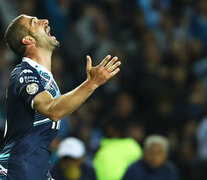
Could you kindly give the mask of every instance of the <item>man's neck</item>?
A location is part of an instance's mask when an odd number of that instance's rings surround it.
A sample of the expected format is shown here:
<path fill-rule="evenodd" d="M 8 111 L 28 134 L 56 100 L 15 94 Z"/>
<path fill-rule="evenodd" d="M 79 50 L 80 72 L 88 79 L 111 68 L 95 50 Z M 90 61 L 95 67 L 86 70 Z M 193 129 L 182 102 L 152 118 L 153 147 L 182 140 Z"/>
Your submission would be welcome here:
<path fill-rule="evenodd" d="M 35 61 L 46 68 L 51 72 L 51 61 L 52 53 L 51 51 L 47 51 L 40 49 L 37 50 L 39 51 L 35 51 L 35 53 L 28 54 L 25 56 Z"/>

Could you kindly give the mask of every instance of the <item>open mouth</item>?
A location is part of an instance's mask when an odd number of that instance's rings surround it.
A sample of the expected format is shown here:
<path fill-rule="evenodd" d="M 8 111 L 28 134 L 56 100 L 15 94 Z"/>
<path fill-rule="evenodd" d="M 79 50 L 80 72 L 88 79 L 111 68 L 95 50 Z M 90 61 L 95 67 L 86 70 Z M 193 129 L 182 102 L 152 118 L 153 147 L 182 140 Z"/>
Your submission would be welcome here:
<path fill-rule="evenodd" d="M 50 28 L 51 27 L 47 26 L 45 27 L 45 31 L 48 36 L 49 37 L 55 39 L 56 39 L 54 35 L 53 37 L 50 33 Z"/>
<path fill-rule="evenodd" d="M 45 30 L 48 36 L 51 36 L 50 31 L 50 27 L 48 25 Z"/>

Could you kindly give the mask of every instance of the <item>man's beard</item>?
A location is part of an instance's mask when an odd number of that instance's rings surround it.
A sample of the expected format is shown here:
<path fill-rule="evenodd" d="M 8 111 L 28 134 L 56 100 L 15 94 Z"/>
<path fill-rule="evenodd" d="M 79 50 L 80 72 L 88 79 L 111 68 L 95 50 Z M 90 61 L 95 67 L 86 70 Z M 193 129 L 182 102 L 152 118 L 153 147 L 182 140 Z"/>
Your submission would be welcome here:
<path fill-rule="evenodd" d="M 37 45 L 37 46 L 48 50 L 53 51 L 60 46 L 59 40 L 58 42 L 57 40 L 46 35 L 45 37 L 41 36 L 37 37 L 39 36 L 33 37 L 36 39 Z"/>
<path fill-rule="evenodd" d="M 44 42 L 40 41 L 39 40 L 40 44 L 39 42 L 39 47 L 41 47 L 50 51 L 54 51 L 55 49 L 59 47 L 60 43 L 56 40 L 52 40 L 49 38 L 50 39 L 46 39 L 48 40 Z"/>
<path fill-rule="evenodd" d="M 55 40 L 51 40 L 50 38 L 49 44 L 50 43 L 52 47 L 50 48 L 53 50 L 59 47 L 60 45 L 59 41 Z"/>

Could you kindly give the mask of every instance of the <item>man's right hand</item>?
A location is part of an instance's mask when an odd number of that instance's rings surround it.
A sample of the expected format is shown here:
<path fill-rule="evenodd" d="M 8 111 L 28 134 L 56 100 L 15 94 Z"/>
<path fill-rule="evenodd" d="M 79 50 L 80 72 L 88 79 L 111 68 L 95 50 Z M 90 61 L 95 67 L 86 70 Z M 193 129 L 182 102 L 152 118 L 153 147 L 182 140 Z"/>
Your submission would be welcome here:
<path fill-rule="evenodd" d="M 52 97 L 52 96 L 49 92 L 45 91 L 42 92 L 37 95 L 34 99 L 34 109 L 49 118 L 53 121 L 57 121 L 61 119 L 75 110 L 93 93 L 96 88 L 102 84 L 103 84 L 118 73 L 120 69 L 117 67 L 122 63 L 117 59 L 119 58 L 115 57 L 111 60 L 111 56 L 107 56 L 98 66 L 92 67 L 92 61 L 90 57 L 91 56 L 87 56 L 87 80 L 85 81 L 80 85 L 71 91 L 60 96 L 56 98 Z"/>
<path fill-rule="evenodd" d="M 120 70 L 118 67 L 122 64 L 120 63 L 122 62 L 118 61 L 118 57 L 113 57 L 113 59 L 112 60 L 110 55 L 107 55 L 100 64 L 94 67 L 92 65 L 92 61 L 90 56 L 87 56 L 87 65 L 86 69 L 87 73 L 87 80 L 96 88 L 101 85 L 105 83 L 108 80 L 117 74 Z"/>

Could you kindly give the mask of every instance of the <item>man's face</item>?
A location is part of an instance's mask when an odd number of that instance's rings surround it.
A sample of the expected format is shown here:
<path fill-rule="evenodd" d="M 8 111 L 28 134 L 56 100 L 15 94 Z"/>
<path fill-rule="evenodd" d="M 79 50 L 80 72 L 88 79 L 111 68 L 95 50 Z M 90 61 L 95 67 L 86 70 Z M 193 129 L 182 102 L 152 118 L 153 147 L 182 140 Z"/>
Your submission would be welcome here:
<path fill-rule="evenodd" d="M 24 17 L 21 22 L 21 23 L 27 27 L 29 31 L 31 36 L 35 39 L 37 47 L 40 47 L 48 49 L 53 50 L 60 45 L 59 44 L 59 43 L 54 36 L 51 36 L 50 31 L 49 23 L 48 20 L 44 19 L 39 19 L 36 17 L 28 16 L 24 16 Z"/>
<path fill-rule="evenodd" d="M 83 157 L 78 159 L 74 159 L 66 156 L 67 157 L 62 157 L 60 160 L 61 165 L 61 169 L 63 173 L 65 178 L 68 179 L 74 179 L 72 180 L 80 179 L 82 173 L 81 168 L 81 166 L 83 162 Z"/>
<path fill-rule="evenodd" d="M 144 159 L 148 166 L 155 169 L 158 168 L 163 165 L 166 160 L 167 157 L 166 152 L 164 152 L 162 145 L 155 143 L 153 144 L 151 144 L 148 148 L 144 150 Z"/>

